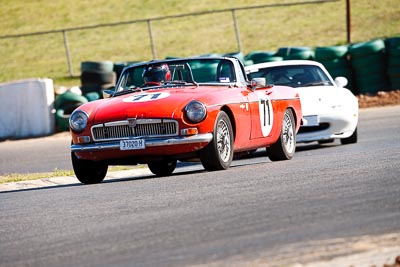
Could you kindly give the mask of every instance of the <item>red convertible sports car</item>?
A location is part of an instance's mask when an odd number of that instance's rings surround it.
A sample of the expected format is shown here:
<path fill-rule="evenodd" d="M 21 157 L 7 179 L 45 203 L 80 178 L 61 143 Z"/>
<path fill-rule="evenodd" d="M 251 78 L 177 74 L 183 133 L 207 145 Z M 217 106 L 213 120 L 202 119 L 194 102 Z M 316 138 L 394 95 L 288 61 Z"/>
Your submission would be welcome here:
<path fill-rule="evenodd" d="M 209 171 L 228 169 L 234 155 L 242 152 L 253 151 L 262 147 L 267 148 L 269 158 L 273 161 L 291 159 L 295 153 L 296 135 L 301 123 L 302 115 L 300 100 L 295 90 L 291 87 L 266 85 L 265 78 L 258 78 L 248 82 L 243 65 L 235 58 L 213 57 L 196 57 L 181 59 L 157 60 L 133 65 L 124 69 L 113 91 L 103 91 L 104 99 L 90 102 L 82 105 L 70 115 L 70 129 L 72 137 L 71 154 L 73 168 L 77 178 L 83 183 L 100 183 L 106 175 L 109 165 L 124 165 L 147 164 L 151 172 L 159 176 L 170 175 L 174 170 L 178 161 L 187 161 L 200 160 L 204 168 Z"/>

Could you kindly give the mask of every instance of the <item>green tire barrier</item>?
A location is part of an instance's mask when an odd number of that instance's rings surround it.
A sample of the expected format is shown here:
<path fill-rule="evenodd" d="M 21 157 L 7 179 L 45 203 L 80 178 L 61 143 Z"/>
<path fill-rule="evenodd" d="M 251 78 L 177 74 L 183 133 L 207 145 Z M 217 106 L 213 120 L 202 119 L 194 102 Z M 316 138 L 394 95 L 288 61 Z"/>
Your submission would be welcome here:
<path fill-rule="evenodd" d="M 390 80 L 390 85 L 392 90 L 400 90 L 400 77 L 396 76 L 397 77 L 391 77 Z"/>
<path fill-rule="evenodd" d="M 285 58 L 286 57 L 293 54 L 297 54 L 305 51 L 309 51 L 313 49 L 309 47 L 281 47 L 283 48 L 279 48 L 275 55 L 276 56 Z"/>
<path fill-rule="evenodd" d="M 385 41 L 387 54 L 387 72 L 389 80 L 390 85 L 390 89 L 395 90 L 396 90 L 400 89 L 400 36 L 398 37 L 387 38 Z"/>
<path fill-rule="evenodd" d="M 346 57 L 348 53 L 348 46 L 342 45 L 344 46 L 336 46 L 320 47 L 316 47 L 315 50 L 315 60 L 318 61 L 327 61 Z"/>
<path fill-rule="evenodd" d="M 315 55 L 313 50 L 305 50 L 307 51 L 296 52 L 298 53 L 293 53 L 285 57 L 284 56 L 284 60 L 311 60 L 313 59 Z"/>
<path fill-rule="evenodd" d="M 269 56 L 271 57 L 260 58 L 260 62 L 254 62 L 257 63 L 270 62 L 281 61 L 285 59 L 283 57 L 273 56 Z"/>
<path fill-rule="evenodd" d="M 400 49 L 400 36 L 396 36 L 398 37 L 393 37 L 385 39 L 385 45 L 387 49 L 390 49 L 395 48 Z"/>
<path fill-rule="evenodd" d="M 88 102 L 86 98 L 84 96 L 80 95 L 79 95 L 68 90 L 64 93 L 60 95 L 57 96 L 55 100 L 55 108 L 57 109 L 65 107 L 69 103 L 80 103 L 82 104 Z"/>
<path fill-rule="evenodd" d="M 56 119 L 56 125 L 57 131 L 68 131 L 69 129 L 69 119 L 70 115 L 64 115 L 64 111 L 63 109 L 59 109 L 57 110 L 56 111 L 55 117 Z"/>
<path fill-rule="evenodd" d="M 392 77 L 400 77 L 400 66 L 394 66 L 390 68 L 388 68 L 387 74 Z"/>
<path fill-rule="evenodd" d="M 400 90 L 400 66 L 395 66 L 388 68 L 388 78 L 389 76 L 390 89 L 395 90 Z"/>
<path fill-rule="evenodd" d="M 74 93 L 70 91 L 68 91 L 63 94 L 58 96 L 56 99 L 55 103 L 56 111 L 56 127 L 58 131 L 68 131 L 69 129 L 69 119 L 70 115 L 76 108 L 85 103 L 89 101 L 83 96 Z"/>
<path fill-rule="evenodd" d="M 353 58 L 351 61 L 352 66 L 357 70 L 361 71 L 366 69 L 374 71 L 383 72 L 385 71 L 386 65 L 385 60 L 386 62 L 386 55 L 383 50 L 380 52 L 368 55 L 361 57 Z M 367 71 L 367 73 L 369 72 L 371 71 Z"/>
<path fill-rule="evenodd" d="M 348 59 L 348 46 L 342 45 L 343 46 L 338 46 L 316 47 L 315 50 L 315 57 L 314 55 L 315 60 L 323 64 L 333 78 L 339 77 L 339 76 L 347 78 L 348 82 L 346 88 L 350 89 L 354 94 L 358 94 L 357 93 L 356 87 L 354 83 L 354 75 Z"/>
<path fill-rule="evenodd" d="M 89 92 L 85 94 L 84 93 L 84 97 L 90 102 L 96 100 L 101 99 L 101 97 L 99 93 L 97 92 Z"/>
<path fill-rule="evenodd" d="M 349 47 L 349 53 L 351 57 L 352 58 L 363 57 L 371 54 L 376 53 L 382 52 L 385 48 L 385 44 L 383 40 L 379 39 L 378 39 L 370 41 L 358 43 L 354 44 Z"/>
<path fill-rule="evenodd" d="M 363 42 L 354 44 L 349 47 L 349 53 L 351 61 L 351 64 L 354 70 L 356 83 L 359 93 L 366 94 L 376 94 L 380 90 L 387 90 L 389 87 L 389 81 L 386 72 L 387 70 L 386 63 L 385 42 L 379 38 L 368 42 Z"/>
<path fill-rule="evenodd" d="M 345 68 L 349 68 L 350 65 L 349 64 L 348 60 L 345 58 L 335 58 L 337 59 L 323 60 L 316 60 L 319 62 L 324 65 L 324 66 L 328 71 L 333 70 Z"/>
<path fill-rule="evenodd" d="M 363 79 L 357 80 L 358 84 L 358 89 L 360 94 L 369 94 L 373 93 L 376 94 L 376 92 L 381 91 L 387 91 L 389 87 L 389 85 L 388 80 L 384 74 L 376 73 L 378 74 L 371 74 L 367 76 L 363 77 Z"/>
<path fill-rule="evenodd" d="M 388 57 L 387 61 L 388 63 L 388 67 L 393 67 L 400 66 L 400 55 L 393 54 L 389 54 Z"/>
<path fill-rule="evenodd" d="M 255 64 L 264 62 L 268 62 L 264 60 L 266 60 L 272 57 L 274 57 L 275 53 L 276 52 L 260 51 L 254 51 L 246 55 L 244 59 L 247 61 L 251 61 L 250 60 Z"/>

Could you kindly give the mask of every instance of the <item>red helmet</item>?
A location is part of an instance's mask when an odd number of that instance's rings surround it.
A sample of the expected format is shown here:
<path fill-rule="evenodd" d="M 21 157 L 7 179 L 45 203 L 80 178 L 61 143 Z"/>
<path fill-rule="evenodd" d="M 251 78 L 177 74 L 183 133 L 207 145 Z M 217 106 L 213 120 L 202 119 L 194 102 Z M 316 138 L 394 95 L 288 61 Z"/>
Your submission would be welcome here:
<path fill-rule="evenodd" d="M 145 83 L 157 83 L 164 82 L 170 80 L 171 77 L 171 73 L 167 64 L 163 63 L 165 64 L 157 64 L 146 66 L 143 72 L 143 80 L 144 78 Z"/>

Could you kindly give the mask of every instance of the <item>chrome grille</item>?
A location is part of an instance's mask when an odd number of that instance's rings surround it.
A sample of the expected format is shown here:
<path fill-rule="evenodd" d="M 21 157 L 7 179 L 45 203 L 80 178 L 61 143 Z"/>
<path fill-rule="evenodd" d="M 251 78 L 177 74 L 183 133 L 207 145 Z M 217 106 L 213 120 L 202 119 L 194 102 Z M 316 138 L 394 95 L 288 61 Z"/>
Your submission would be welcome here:
<path fill-rule="evenodd" d="M 135 120 L 130 120 L 106 123 L 92 126 L 91 130 L 92 132 L 93 140 L 97 141 L 118 140 L 127 139 L 134 137 L 153 137 L 170 136 L 174 136 L 178 134 L 178 124 L 175 120 L 165 119 L 139 119 Z"/>

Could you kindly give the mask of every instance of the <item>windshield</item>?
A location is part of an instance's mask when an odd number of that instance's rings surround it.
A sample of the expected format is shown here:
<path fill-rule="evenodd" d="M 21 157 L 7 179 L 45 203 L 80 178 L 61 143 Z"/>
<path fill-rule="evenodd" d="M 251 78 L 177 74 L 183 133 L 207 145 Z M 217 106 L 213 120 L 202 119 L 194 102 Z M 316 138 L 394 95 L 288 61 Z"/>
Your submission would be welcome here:
<path fill-rule="evenodd" d="M 153 61 L 136 65 L 125 69 L 120 78 L 117 85 L 116 92 L 126 91 L 138 89 L 143 90 L 147 88 L 175 86 L 178 85 L 192 85 L 207 84 L 228 85 L 237 81 L 234 66 L 232 61 L 224 58 L 219 59 L 211 58 L 198 58 L 194 59 L 171 60 L 159 61 Z"/>
<path fill-rule="evenodd" d="M 266 82 L 269 84 L 290 86 L 293 87 L 318 86 L 323 85 L 329 86 L 333 85 L 329 77 L 325 74 L 323 70 L 317 66 L 305 65 L 288 65 L 284 66 L 279 66 L 263 68 L 259 69 L 248 74 L 249 79 L 258 78 L 262 77 L 266 78 Z"/>

